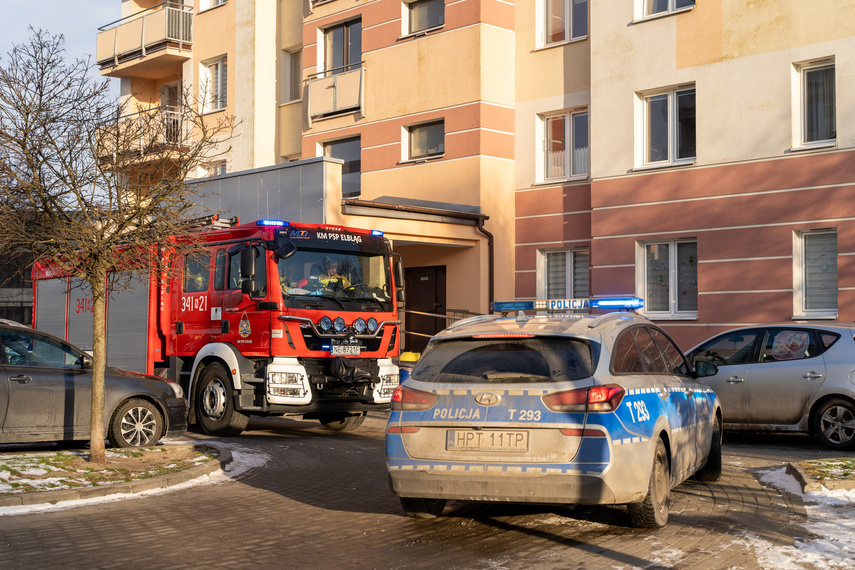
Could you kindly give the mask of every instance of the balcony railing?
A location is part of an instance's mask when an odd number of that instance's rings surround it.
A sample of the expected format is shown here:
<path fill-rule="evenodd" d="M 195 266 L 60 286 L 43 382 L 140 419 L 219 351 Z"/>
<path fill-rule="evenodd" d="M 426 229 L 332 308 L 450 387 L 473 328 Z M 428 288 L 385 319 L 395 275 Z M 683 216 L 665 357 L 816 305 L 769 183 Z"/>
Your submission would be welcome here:
<path fill-rule="evenodd" d="M 180 107 L 161 106 L 118 117 L 119 119 L 103 126 L 101 154 L 106 157 L 114 154 L 141 156 L 152 151 L 162 151 L 179 147 L 189 141 L 192 133 L 192 126 Z"/>
<path fill-rule="evenodd" d="M 308 110 L 310 118 L 317 118 L 362 109 L 364 92 L 364 68 L 361 62 L 310 75 L 308 79 Z"/>
<path fill-rule="evenodd" d="M 133 58 L 144 57 L 150 53 L 172 47 L 182 50 L 189 50 L 192 44 L 193 7 L 171 2 L 164 2 L 153 7 L 116 21 L 101 27 L 97 36 L 96 61 L 103 68 L 116 65 Z"/>

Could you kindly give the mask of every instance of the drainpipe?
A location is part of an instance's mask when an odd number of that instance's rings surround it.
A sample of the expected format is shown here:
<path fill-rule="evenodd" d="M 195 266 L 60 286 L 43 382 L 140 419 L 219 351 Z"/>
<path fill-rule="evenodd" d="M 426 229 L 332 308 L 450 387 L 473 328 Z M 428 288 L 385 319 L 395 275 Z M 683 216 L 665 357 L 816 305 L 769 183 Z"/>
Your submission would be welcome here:
<path fill-rule="evenodd" d="M 475 226 L 479 233 L 483 234 L 488 240 L 488 297 L 490 305 L 494 300 L 495 279 L 494 274 L 494 236 L 484 228 L 484 222 L 490 217 L 484 214 L 420 206 L 387 203 L 356 199 L 342 199 L 343 211 L 348 206 L 363 208 L 371 208 L 417 214 L 428 215 L 465 220 L 469 221 Z"/>

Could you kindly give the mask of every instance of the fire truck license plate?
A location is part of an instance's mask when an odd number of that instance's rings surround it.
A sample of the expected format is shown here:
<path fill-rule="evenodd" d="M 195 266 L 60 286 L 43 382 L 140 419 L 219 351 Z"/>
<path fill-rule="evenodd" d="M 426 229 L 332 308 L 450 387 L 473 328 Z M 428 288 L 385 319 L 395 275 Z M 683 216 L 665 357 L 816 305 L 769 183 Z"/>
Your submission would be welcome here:
<path fill-rule="evenodd" d="M 331 345 L 331 355 L 360 355 L 362 347 L 357 345 Z"/>

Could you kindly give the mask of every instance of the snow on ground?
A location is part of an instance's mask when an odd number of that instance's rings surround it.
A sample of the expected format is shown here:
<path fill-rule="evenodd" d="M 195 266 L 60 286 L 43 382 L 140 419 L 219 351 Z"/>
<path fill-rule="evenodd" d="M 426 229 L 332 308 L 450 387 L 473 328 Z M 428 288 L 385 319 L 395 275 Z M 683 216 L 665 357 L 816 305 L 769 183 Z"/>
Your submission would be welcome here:
<path fill-rule="evenodd" d="M 0 507 L 0 516 L 59 511 L 77 507 L 149 496 L 181 490 L 204 485 L 221 483 L 238 478 L 248 471 L 252 469 L 264 466 L 270 459 L 269 455 L 259 451 L 238 446 L 224 445 L 218 442 L 218 444 L 228 448 L 234 459 L 224 469 L 219 469 L 211 473 L 186 482 L 166 488 L 149 490 L 137 493 L 121 493 L 94 498 L 64 501 L 54 504 L 43 504 L 19 506 Z"/>
<path fill-rule="evenodd" d="M 792 476 L 786 473 L 786 467 L 760 474 L 760 479 L 764 484 L 795 495 L 801 495 L 807 512 L 806 530 L 810 535 L 809 539 L 797 541 L 794 547 L 784 547 L 760 540 L 756 537 L 746 536 L 747 541 L 754 549 L 759 564 L 764 567 L 775 568 L 780 570 L 801 569 L 806 565 L 817 567 L 840 568 L 851 568 L 855 559 L 855 490 L 829 490 L 825 488 L 816 492 L 802 493 L 800 486 Z"/>

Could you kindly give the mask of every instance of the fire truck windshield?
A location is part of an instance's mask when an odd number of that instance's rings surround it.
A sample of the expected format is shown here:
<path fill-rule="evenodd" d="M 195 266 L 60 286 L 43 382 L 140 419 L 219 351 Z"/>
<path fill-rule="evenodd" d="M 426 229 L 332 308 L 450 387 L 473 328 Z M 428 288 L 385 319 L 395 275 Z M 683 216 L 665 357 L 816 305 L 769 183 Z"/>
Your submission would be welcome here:
<path fill-rule="evenodd" d="M 278 268 L 280 283 L 285 300 L 298 296 L 309 296 L 332 297 L 341 300 L 373 301 L 383 304 L 391 303 L 391 282 L 388 256 L 358 252 L 337 253 L 300 249 L 290 257 L 278 260 Z"/>

